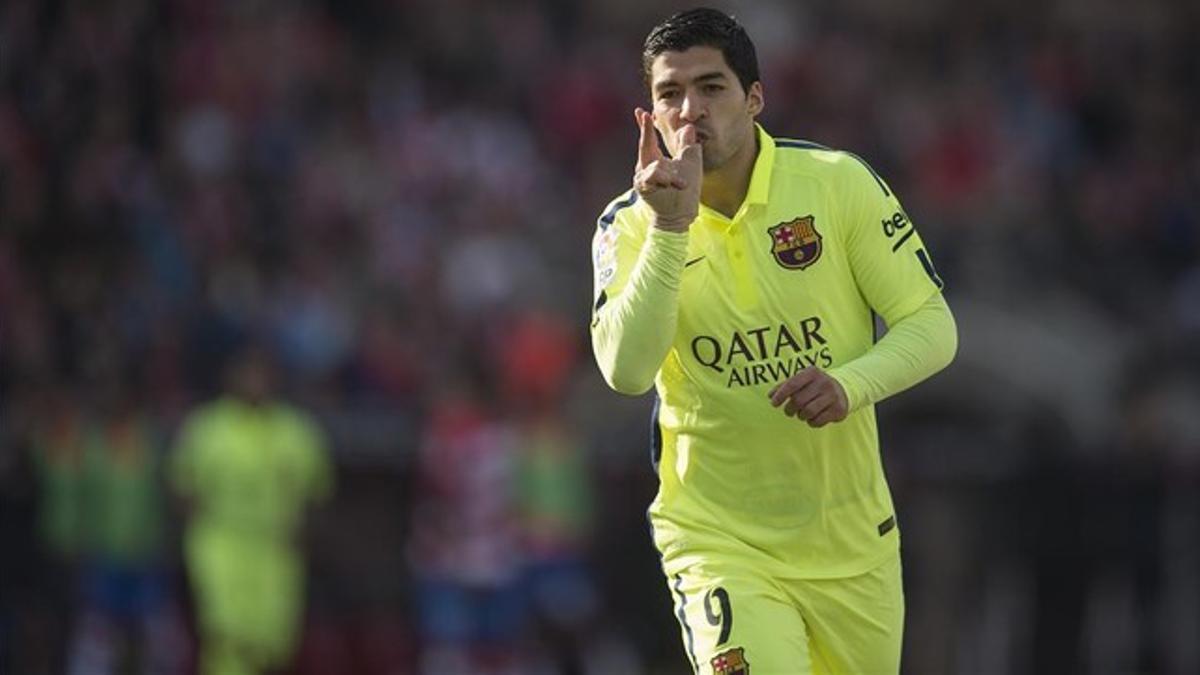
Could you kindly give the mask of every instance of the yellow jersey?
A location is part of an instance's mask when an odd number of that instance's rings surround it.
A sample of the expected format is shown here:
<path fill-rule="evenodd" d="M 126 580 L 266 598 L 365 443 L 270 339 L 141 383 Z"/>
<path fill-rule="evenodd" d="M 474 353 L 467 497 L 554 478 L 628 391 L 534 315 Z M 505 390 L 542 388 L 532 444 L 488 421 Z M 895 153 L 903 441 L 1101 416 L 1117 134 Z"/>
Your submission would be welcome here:
<path fill-rule="evenodd" d="M 169 468 L 171 481 L 178 492 L 196 499 L 195 528 L 237 533 L 269 543 L 290 543 L 308 503 L 325 499 L 333 489 L 333 473 L 323 432 L 308 414 L 285 403 L 275 402 L 253 405 L 228 395 L 195 409 L 184 421 Z"/>
<path fill-rule="evenodd" d="M 651 209 L 632 190 L 612 201 L 599 220 L 592 247 L 596 290 L 592 326 L 593 348 L 604 377 L 616 390 L 636 395 L 653 384 L 657 392 L 655 440 L 660 489 L 649 510 L 655 541 L 668 568 L 686 566 L 712 555 L 753 556 L 754 563 L 781 577 L 822 578 L 859 574 L 878 564 L 898 548 L 898 529 L 881 461 L 873 403 L 848 385 L 851 413 L 844 421 L 815 429 L 771 406 L 767 392 L 803 368 L 820 367 L 844 384 L 838 368 L 864 354 L 875 343 L 875 313 L 891 326 L 940 292 L 941 282 L 912 223 L 886 183 L 858 157 L 802 141 L 776 140 L 758 127 L 758 153 L 744 203 L 732 219 L 704 206 L 686 234 L 653 229 Z"/>

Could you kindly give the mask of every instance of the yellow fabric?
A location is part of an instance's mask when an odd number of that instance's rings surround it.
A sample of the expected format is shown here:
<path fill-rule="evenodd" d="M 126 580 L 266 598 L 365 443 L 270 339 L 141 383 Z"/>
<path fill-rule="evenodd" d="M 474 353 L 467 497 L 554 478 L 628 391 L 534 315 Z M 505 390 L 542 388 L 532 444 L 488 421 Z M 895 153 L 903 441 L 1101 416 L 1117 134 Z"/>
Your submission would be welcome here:
<path fill-rule="evenodd" d="M 709 555 L 751 556 L 771 574 L 793 578 L 845 577 L 871 569 L 898 549 L 897 529 L 879 530 L 894 512 L 880 461 L 873 401 L 898 387 L 908 386 L 944 365 L 942 356 L 921 354 L 922 341 L 936 343 L 942 355 L 950 334 L 914 338 L 903 329 L 876 355 L 873 310 L 895 329 L 940 290 L 925 248 L 890 189 L 862 161 L 845 153 L 775 141 L 760 128 L 758 154 L 745 202 L 732 220 L 704 206 L 688 234 L 670 234 L 650 228 L 652 212 L 630 192 L 615 199 L 601 217 L 593 243 L 596 289 L 592 331 L 594 353 L 606 381 L 621 393 L 641 393 L 654 383 L 661 405 L 658 421 L 663 436 L 659 492 L 649 511 L 668 575 Z M 845 421 L 814 430 L 770 405 L 767 394 L 774 385 L 810 365 L 829 370 L 846 388 L 857 408 Z M 777 250 L 781 240 L 809 243 L 797 249 Z M 911 351 L 918 368 L 895 360 Z M 918 320 L 910 329 L 921 334 L 926 320 Z M 862 370 L 851 364 L 869 354 Z"/>
<path fill-rule="evenodd" d="M 900 557 L 896 553 L 871 570 L 845 579 L 766 580 L 738 564 L 729 565 L 718 559 L 668 577 L 683 644 L 695 671 L 702 675 L 725 675 L 740 660 L 756 675 L 895 675 L 899 672 L 903 632 L 904 610 Z"/>
<path fill-rule="evenodd" d="M 184 553 L 195 598 L 198 622 L 206 653 L 214 652 L 205 673 L 224 675 L 239 671 L 232 664 L 241 662 L 249 673 L 286 664 L 296 646 L 303 612 L 304 580 L 305 572 L 301 556 L 295 551 L 277 544 L 211 528 L 191 528 L 184 540 Z M 218 658 L 230 646 L 234 652 Z"/>
<path fill-rule="evenodd" d="M 331 490 L 332 474 L 323 436 L 316 424 L 303 412 L 285 404 L 249 405 L 230 398 L 222 398 L 195 411 L 185 421 L 171 460 L 170 475 L 176 491 L 195 498 L 196 508 L 194 525 L 233 531 L 289 543 L 307 503 L 326 497 Z"/>
<path fill-rule="evenodd" d="M 306 506 L 332 492 L 332 472 L 323 435 L 307 414 L 284 404 L 253 406 L 228 397 L 197 409 L 185 422 L 171 460 L 170 475 L 176 491 L 193 499 L 196 507 L 184 537 L 184 556 L 195 597 L 204 653 L 201 671 L 207 675 L 235 675 L 242 672 L 256 672 L 285 663 L 295 645 L 303 609 L 304 565 L 295 540 Z"/>
<path fill-rule="evenodd" d="M 619 266 L 631 265 L 637 268 L 629 277 L 629 292 L 617 296 L 619 300 L 607 309 L 592 327 L 595 352 L 606 380 L 615 390 L 630 394 L 639 394 L 651 388 L 660 358 L 652 357 L 663 354 L 670 348 L 677 316 L 679 280 L 687 251 L 688 235 L 643 227 L 639 231 L 620 236 L 615 228 L 597 235 L 602 238 L 614 235 L 625 238 L 617 254 L 627 258 Z M 644 248 L 644 255 L 634 258 L 629 253 Z"/>
<path fill-rule="evenodd" d="M 957 329 L 948 305 L 940 293 L 931 296 L 911 314 L 900 319 L 879 341 L 860 357 L 831 370 L 830 374 L 842 384 L 847 393 L 851 411 L 880 401 L 917 383 L 941 369 L 951 361 L 957 349 Z"/>

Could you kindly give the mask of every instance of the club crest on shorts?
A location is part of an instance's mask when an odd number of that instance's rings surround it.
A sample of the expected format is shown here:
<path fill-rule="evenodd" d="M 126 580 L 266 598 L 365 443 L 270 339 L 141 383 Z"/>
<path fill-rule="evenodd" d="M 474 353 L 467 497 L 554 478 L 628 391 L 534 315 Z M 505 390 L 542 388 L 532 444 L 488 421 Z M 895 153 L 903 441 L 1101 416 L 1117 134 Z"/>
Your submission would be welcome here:
<path fill-rule="evenodd" d="M 815 228 L 813 215 L 809 215 L 775 225 L 768 229 L 772 244 L 771 251 L 776 261 L 784 268 L 803 270 L 817 261 L 822 251 L 822 237 Z"/>
<path fill-rule="evenodd" d="M 737 647 L 725 651 L 712 658 L 710 662 L 713 670 L 713 675 L 749 675 L 749 664 L 745 659 L 743 648 Z"/>

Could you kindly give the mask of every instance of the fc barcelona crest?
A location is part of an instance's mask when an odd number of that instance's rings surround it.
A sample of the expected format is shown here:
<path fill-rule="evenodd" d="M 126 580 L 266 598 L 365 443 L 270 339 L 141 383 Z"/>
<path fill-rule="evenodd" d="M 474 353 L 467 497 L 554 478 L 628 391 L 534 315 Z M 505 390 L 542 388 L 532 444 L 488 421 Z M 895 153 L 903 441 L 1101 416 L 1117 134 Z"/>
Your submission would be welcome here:
<path fill-rule="evenodd" d="M 750 675 L 749 664 L 745 659 L 743 648 L 737 647 L 723 652 L 712 658 L 710 662 L 713 670 L 713 675 Z"/>
<path fill-rule="evenodd" d="M 803 270 L 817 261 L 822 251 L 822 237 L 815 228 L 813 216 L 809 215 L 776 225 L 768 229 L 772 244 L 771 251 L 776 261 L 785 268 Z"/>

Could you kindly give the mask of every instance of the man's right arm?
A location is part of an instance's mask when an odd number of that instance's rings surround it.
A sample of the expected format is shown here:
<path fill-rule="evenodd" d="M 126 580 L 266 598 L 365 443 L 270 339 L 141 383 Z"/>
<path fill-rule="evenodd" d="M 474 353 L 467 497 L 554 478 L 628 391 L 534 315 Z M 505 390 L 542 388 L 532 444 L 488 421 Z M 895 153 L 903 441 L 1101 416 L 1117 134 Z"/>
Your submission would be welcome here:
<path fill-rule="evenodd" d="M 633 179 L 634 189 L 623 199 L 615 201 L 599 222 L 593 248 L 596 288 L 592 332 L 593 350 L 606 382 L 619 393 L 640 395 L 649 389 L 670 348 L 676 330 L 679 286 L 687 250 L 689 229 L 699 211 L 703 158 L 695 126 L 689 123 L 677 131 L 674 138 L 678 156 L 671 158 L 662 154 L 652 114 L 639 108 L 634 113 L 639 129 L 638 156 Z"/>
<path fill-rule="evenodd" d="M 631 395 L 642 394 L 653 386 L 655 376 L 669 352 L 676 329 L 679 287 L 687 251 L 688 233 L 666 231 L 647 223 L 638 229 L 626 211 L 616 211 L 601 218 L 593 244 L 593 261 L 595 273 L 595 301 L 591 331 L 593 350 L 604 379 L 615 391 Z"/>

